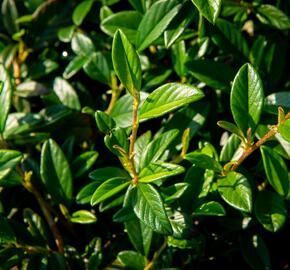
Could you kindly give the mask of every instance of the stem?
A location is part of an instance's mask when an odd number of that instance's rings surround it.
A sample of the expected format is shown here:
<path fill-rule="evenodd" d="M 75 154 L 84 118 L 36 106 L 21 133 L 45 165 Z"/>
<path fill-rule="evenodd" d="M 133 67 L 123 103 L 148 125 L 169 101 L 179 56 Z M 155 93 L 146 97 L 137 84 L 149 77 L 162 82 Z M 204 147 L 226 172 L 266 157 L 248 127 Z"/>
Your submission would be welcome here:
<path fill-rule="evenodd" d="M 282 121 L 276 125 L 272 127 L 270 131 L 267 133 L 253 145 L 246 148 L 241 156 L 237 161 L 231 168 L 230 171 L 235 171 L 247 157 L 251 154 L 263 144 L 276 134 L 278 131 L 278 129 L 279 125 L 283 124 L 290 116 L 290 113 L 288 113 Z"/>
<path fill-rule="evenodd" d="M 47 222 L 53 234 L 58 251 L 62 254 L 64 254 L 64 246 L 62 238 L 60 233 L 52 216 L 49 210 L 49 205 L 48 207 L 47 203 L 42 197 L 40 193 L 32 184 L 30 180 L 32 174 L 31 173 L 27 173 L 25 174 L 24 175 L 24 180 L 23 184 L 25 188 L 33 194 L 38 202 L 44 215 Z"/>
<path fill-rule="evenodd" d="M 148 263 L 144 269 L 144 270 L 148 270 L 152 268 L 157 261 L 161 254 L 163 252 L 167 245 L 168 240 L 166 236 L 164 240 L 164 241 L 161 247 L 155 252 L 152 260 Z"/>
<path fill-rule="evenodd" d="M 133 106 L 133 117 L 132 132 L 130 137 L 130 141 L 129 158 L 131 164 L 130 164 L 132 168 L 132 172 L 134 177 L 133 182 L 134 186 L 138 184 L 138 175 L 135 167 L 134 158 L 134 146 L 137 135 L 138 128 L 139 124 L 138 115 L 138 110 L 139 104 L 140 102 L 139 97 L 134 97 Z"/>
<path fill-rule="evenodd" d="M 48 248 L 49 249 L 39 246 L 32 246 L 18 243 L 15 243 L 11 244 L 3 245 L 4 248 L 14 248 L 21 249 L 31 254 L 36 253 L 50 253 L 54 252 L 52 250 Z"/>
<path fill-rule="evenodd" d="M 112 94 L 110 102 L 107 109 L 106 108 L 106 113 L 109 115 L 115 105 L 121 93 L 124 88 L 122 84 L 121 83 L 118 87 L 117 83 L 117 79 L 115 75 L 112 75 L 111 79 L 112 89 Z"/>
<path fill-rule="evenodd" d="M 13 72 L 16 86 L 17 85 L 21 83 L 21 74 L 20 61 L 18 60 L 18 56 L 15 60 L 14 58 L 13 65 Z"/>

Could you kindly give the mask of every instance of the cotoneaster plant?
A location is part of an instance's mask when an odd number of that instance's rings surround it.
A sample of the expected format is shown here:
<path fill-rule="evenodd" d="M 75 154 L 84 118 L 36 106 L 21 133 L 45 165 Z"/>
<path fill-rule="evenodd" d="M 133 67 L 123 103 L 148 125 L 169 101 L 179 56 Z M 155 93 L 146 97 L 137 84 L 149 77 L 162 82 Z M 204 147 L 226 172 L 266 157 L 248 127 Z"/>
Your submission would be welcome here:
<path fill-rule="evenodd" d="M 279 0 L 275 5 L 266 1 L 184 0 L 86 0 L 82 1 L 2 0 L 1 5 L 0 40 L 0 269 L 221 269 L 288 269 L 290 262 L 287 251 L 289 246 L 289 209 L 290 187 L 289 169 L 290 147 L 290 106 L 289 77 L 286 64 L 290 23 L 288 15 L 290 10 L 288 1 Z"/>

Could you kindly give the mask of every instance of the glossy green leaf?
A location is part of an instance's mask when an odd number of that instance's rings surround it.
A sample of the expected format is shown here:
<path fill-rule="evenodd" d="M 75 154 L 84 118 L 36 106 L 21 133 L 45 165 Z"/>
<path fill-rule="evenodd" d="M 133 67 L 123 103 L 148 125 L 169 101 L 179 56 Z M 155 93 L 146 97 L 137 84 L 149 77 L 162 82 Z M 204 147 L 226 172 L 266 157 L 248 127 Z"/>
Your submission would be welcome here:
<path fill-rule="evenodd" d="M 78 4 L 74 10 L 72 15 L 72 19 L 75 25 L 79 26 L 80 25 L 81 25 L 86 16 L 89 12 L 90 11 L 93 4 L 93 0 L 85 0 Z"/>
<path fill-rule="evenodd" d="M 285 112 L 290 111 L 290 92 L 282 91 L 278 91 L 280 92 L 273 93 L 269 95 L 265 98 L 264 106 L 264 110 L 272 114 L 277 115 L 279 106 L 283 108 Z"/>
<path fill-rule="evenodd" d="M 237 151 L 239 151 L 241 145 L 241 141 L 239 137 L 238 137 L 234 134 L 232 134 L 227 140 L 227 141 L 223 146 L 220 153 L 220 161 L 223 162 L 228 162 L 234 159 L 234 157 Z"/>
<path fill-rule="evenodd" d="M 224 121 L 222 120 L 217 122 L 217 125 L 226 130 L 234 134 L 240 138 L 242 140 L 244 140 L 244 135 L 240 129 L 235 125 L 227 121 Z"/>
<path fill-rule="evenodd" d="M 105 84 L 110 85 L 111 83 L 111 71 L 109 67 L 109 65 L 105 56 L 100 52 L 96 52 L 91 55 L 90 54 L 89 61 L 84 64 L 83 68 L 87 75 L 93 79 L 101 82 Z"/>
<path fill-rule="evenodd" d="M 121 11 L 116 13 L 115 13 L 107 17 L 102 21 L 101 26 L 102 31 L 111 36 L 112 37 L 114 36 L 115 32 L 119 29 L 123 32 L 130 42 L 130 43 L 135 44 L 136 36 L 138 27 L 142 19 L 142 15 L 139 12 L 135 11 Z"/>
<path fill-rule="evenodd" d="M 139 182 L 150 182 L 163 179 L 172 176 L 180 174 L 184 172 L 184 168 L 182 166 L 174 164 L 162 162 L 154 162 L 156 163 L 151 163 L 146 167 L 142 169 L 139 175 Z"/>
<path fill-rule="evenodd" d="M 187 189 L 189 185 L 188 183 L 177 183 L 165 188 L 162 188 L 161 190 L 162 194 L 161 194 L 164 199 L 165 204 L 169 204 L 175 201 L 182 196 Z"/>
<path fill-rule="evenodd" d="M 75 158 L 71 164 L 71 168 L 73 175 L 75 178 L 79 177 L 89 170 L 92 167 L 96 161 L 99 155 L 98 152 L 94 151 L 86 151 Z"/>
<path fill-rule="evenodd" d="M 141 254 L 136 252 L 136 251 L 125 250 L 118 253 L 117 258 L 121 263 L 124 266 L 129 269 L 133 269 L 137 270 L 144 269 L 146 265 L 147 261 L 146 257 L 142 256 Z"/>
<path fill-rule="evenodd" d="M 0 225 L 1 223 L 0 230 L 0 245 L 5 244 L 12 243 L 16 241 L 16 237 L 13 231 L 8 222 L 7 218 L 3 216 L 0 213 Z"/>
<path fill-rule="evenodd" d="M 197 8 L 202 15 L 208 20 L 212 23 L 216 23 L 215 22 L 219 14 L 221 5 L 221 0 L 192 0 L 193 3 Z"/>
<path fill-rule="evenodd" d="M 204 95 L 201 90 L 195 87 L 178 83 L 169 83 L 160 87 L 155 90 L 148 96 L 143 104 L 140 109 L 139 115 L 140 119 L 148 119 L 158 117 L 163 115 L 167 113 L 180 107 L 201 99 Z"/>
<path fill-rule="evenodd" d="M 288 119 L 281 125 L 279 125 L 278 130 L 280 134 L 281 134 L 283 138 L 289 142 L 290 142 L 290 118 Z"/>
<path fill-rule="evenodd" d="M 256 15 L 259 20 L 263 23 L 272 27 L 282 30 L 286 30 L 290 29 L 290 20 L 288 16 L 283 12 L 279 9 L 273 5 L 265 4 L 263 4 L 258 7 L 256 11 Z"/>
<path fill-rule="evenodd" d="M 225 177 L 218 179 L 218 190 L 221 196 L 228 204 L 237 209 L 243 211 L 247 212 L 251 212 L 252 208 L 252 193 L 250 184 L 246 177 L 239 173 L 235 172 L 229 172 Z"/>
<path fill-rule="evenodd" d="M 258 220 L 263 226 L 266 230 L 273 232 L 275 232 L 279 230 L 284 224 L 286 222 L 287 212 L 286 208 L 282 199 L 279 195 L 273 192 L 267 191 L 262 191 L 261 193 L 260 191 L 255 202 L 255 214 Z"/>
<path fill-rule="evenodd" d="M 82 55 L 91 56 L 95 51 L 95 47 L 92 41 L 88 36 L 84 34 L 79 32 L 75 32 L 72 38 L 71 45 L 71 47 L 74 53 L 78 55 Z"/>
<path fill-rule="evenodd" d="M 82 68 L 89 60 L 87 56 L 83 55 L 77 55 L 76 57 L 71 60 L 65 69 L 63 73 L 63 77 L 66 79 L 68 79 L 75 75 L 78 71 L 82 69 Z"/>
<path fill-rule="evenodd" d="M 143 151 L 140 162 L 140 167 L 141 169 L 149 165 L 151 164 L 149 163 L 155 162 L 159 159 L 168 147 L 170 144 L 178 134 L 178 130 L 174 129 L 173 129 L 164 133 L 153 140 L 146 147 Z"/>
<path fill-rule="evenodd" d="M 107 6 L 102 6 L 100 10 L 100 20 L 103 21 L 108 17 L 112 15 L 113 13 L 113 11 Z"/>
<path fill-rule="evenodd" d="M 180 78 L 185 77 L 187 69 L 186 68 L 185 63 L 187 59 L 187 56 L 185 43 L 184 41 L 180 41 L 172 46 L 172 55 L 171 53 L 173 65 L 175 71 L 178 75 Z"/>
<path fill-rule="evenodd" d="M 151 140 L 152 134 L 150 130 L 140 135 L 135 142 L 134 147 L 134 160 L 136 169 L 138 172 L 140 168 L 140 164 L 143 154 L 144 150 L 147 147 Z"/>
<path fill-rule="evenodd" d="M 193 214 L 195 215 L 204 216 L 225 216 L 226 214 L 226 212 L 224 208 L 219 202 L 214 201 L 211 201 L 204 203 L 194 210 Z"/>
<path fill-rule="evenodd" d="M 112 118 L 104 112 L 100 111 L 96 111 L 95 116 L 96 121 L 98 129 L 102 132 L 105 133 L 109 133 L 116 125 L 116 124 L 113 118 Z"/>
<path fill-rule="evenodd" d="M 29 75 L 32 80 L 37 80 L 40 78 L 42 78 L 47 75 L 58 69 L 59 65 L 58 63 L 50 59 L 46 59 L 44 60 L 36 63 L 31 66 L 29 70 Z"/>
<path fill-rule="evenodd" d="M 75 30 L 75 26 L 73 25 L 65 27 L 59 29 L 57 34 L 59 39 L 63 42 L 67 42 L 67 43 L 71 41 Z"/>
<path fill-rule="evenodd" d="M 216 89 L 220 89 L 229 92 L 230 90 L 230 84 L 233 79 L 235 75 L 234 71 L 230 66 L 226 64 L 221 62 L 208 59 L 203 59 L 201 60 L 192 60 L 188 61 L 186 65 L 189 71 L 189 73 L 199 80 L 205 83 L 209 86 Z M 220 72 L 215 72 L 218 70 Z"/>
<path fill-rule="evenodd" d="M 118 30 L 115 35 L 113 40 L 112 51 L 112 58 L 115 72 L 124 86 L 129 91 L 132 96 L 137 97 L 139 96 L 139 92 L 141 89 L 141 65 L 139 57 L 135 50 L 133 46 L 128 40 L 124 33 L 120 30 Z"/>
<path fill-rule="evenodd" d="M 233 83 L 231 93 L 230 101 L 231 109 L 234 119 L 236 123 L 239 128 L 244 134 L 246 136 L 248 128 L 252 129 L 253 134 L 259 122 L 263 106 L 264 96 L 263 91 L 263 87 L 262 82 L 258 74 L 250 64 L 246 64 L 241 67 L 236 76 Z"/>
<path fill-rule="evenodd" d="M 201 168 L 206 169 L 212 170 L 219 173 L 222 171 L 222 166 L 213 158 L 205 154 L 197 152 L 192 152 L 190 153 L 185 155 L 185 159 L 186 159 L 193 163 L 197 166 Z"/>
<path fill-rule="evenodd" d="M 109 150 L 117 156 L 120 157 L 122 157 L 121 153 L 114 147 L 117 146 L 118 146 L 122 148 L 128 153 L 129 147 L 129 142 L 128 137 L 126 133 L 125 129 L 124 129 L 117 127 L 110 132 L 110 134 L 107 134 L 104 139 L 105 144 Z"/>
<path fill-rule="evenodd" d="M 22 156 L 21 152 L 13 150 L 4 149 L 0 149 L 0 179 L 2 179 L 10 173 L 18 164 L 22 158 Z"/>
<path fill-rule="evenodd" d="M 93 182 L 92 182 L 82 187 L 80 191 L 77 194 L 76 198 L 76 202 L 79 204 L 85 204 L 90 203 L 92 196 L 97 188 L 100 186 L 101 182 L 97 181 Z"/>
<path fill-rule="evenodd" d="M 68 82 L 60 77 L 56 77 L 54 81 L 53 88 L 54 91 L 61 103 L 69 108 L 77 110 L 80 110 L 81 107 L 79 99 L 76 92 Z"/>
<path fill-rule="evenodd" d="M 72 198 L 73 187 L 72 182 L 72 177 L 69 165 L 61 149 L 54 140 L 50 139 L 43 144 L 41 154 L 41 161 L 40 170 L 41 178 L 47 190 L 57 203 L 63 203 L 67 204 Z"/>
<path fill-rule="evenodd" d="M 172 229 L 164 208 L 164 206 L 161 197 L 156 189 L 152 185 L 148 184 L 139 183 L 137 187 L 133 191 L 132 205 L 135 213 L 140 220 L 150 227 L 155 231 L 164 234 L 172 234 Z"/>
<path fill-rule="evenodd" d="M 10 108 L 12 96 L 12 88 L 9 74 L 5 67 L 1 64 L 0 65 L 0 134 L 3 133 L 5 127 L 6 121 Z"/>
<path fill-rule="evenodd" d="M 289 192 L 289 183 L 290 183 L 288 174 L 288 170 L 286 165 L 284 161 L 275 151 L 268 147 L 264 146 L 260 147 L 264 166 L 267 178 L 268 181 L 277 192 L 278 193 L 283 196 L 287 196 Z"/>
<path fill-rule="evenodd" d="M 85 224 L 95 223 L 97 220 L 96 216 L 91 212 L 86 210 L 79 210 L 75 212 L 74 212 L 70 218 L 70 221 L 74 223 Z"/>
<path fill-rule="evenodd" d="M 101 202 L 102 201 L 111 197 L 128 186 L 129 186 L 130 182 L 128 180 L 121 177 L 115 177 L 106 181 L 99 186 L 94 193 L 91 199 L 91 205 L 93 205 L 93 206 Z"/>
<path fill-rule="evenodd" d="M 130 206 L 124 206 L 116 212 L 113 216 L 113 218 L 112 218 L 114 222 L 120 222 L 118 223 L 131 221 L 135 219 L 136 219 L 136 215 L 135 215 L 132 207 Z"/>
<path fill-rule="evenodd" d="M 103 167 L 105 168 L 100 168 L 93 171 L 89 174 L 89 178 L 93 179 L 93 180 L 98 182 L 102 182 L 111 178 L 120 177 L 130 180 L 130 177 L 127 172 L 123 169 L 116 167 Z"/>
<path fill-rule="evenodd" d="M 19 31 L 19 28 L 17 23 L 16 22 L 16 21 L 18 17 L 18 13 L 15 2 L 14 0 L 3 0 L 1 8 L 1 12 L 3 23 L 6 29 L 11 35 Z"/>
<path fill-rule="evenodd" d="M 130 3 L 138 12 L 143 13 L 144 13 L 146 9 L 145 0 L 129 0 Z"/>
<path fill-rule="evenodd" d="M 165 30 L 169 24 L 176 15 L 182 6 L 177 0 L 165 1 L 167 0 L 159 0 L 152 5 L 149 10 L 146 11 L 138 28 L 136 40 L 136 44 L 138 51 L 142 51 L 146 48 L 160 36 Z"/>
<path fill-rule="evenodd" d="M 23 181 L 22 176 L 18 173 L 17 173 L 16 169 L 15 169 L 11 171 L 3 178 L 2 179 L 0 175 L 0 177 L 0 187 L 9 187 L 20 186 L 24 183 L 21 182 Z M 1 168 L 0 170 L 0 174 L 1 174 Z"/>

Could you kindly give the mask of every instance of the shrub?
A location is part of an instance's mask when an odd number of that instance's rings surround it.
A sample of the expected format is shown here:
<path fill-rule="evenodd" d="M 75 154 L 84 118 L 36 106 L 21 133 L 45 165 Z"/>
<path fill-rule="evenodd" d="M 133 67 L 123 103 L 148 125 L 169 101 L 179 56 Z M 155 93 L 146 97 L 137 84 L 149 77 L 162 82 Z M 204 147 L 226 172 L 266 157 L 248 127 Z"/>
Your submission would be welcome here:
<path fill-rule="evenodd" d="M 290 1 L 280 0 L 274 5 L 268 1 L 200 0 L 98 0 L 70 1 L 48 0 L 2 0 L 0 44 L 0 269 L 153 269 L 289 269 L 289 202 L 290 112 L 289 72 L 287 68 L 289 19 Z"/>

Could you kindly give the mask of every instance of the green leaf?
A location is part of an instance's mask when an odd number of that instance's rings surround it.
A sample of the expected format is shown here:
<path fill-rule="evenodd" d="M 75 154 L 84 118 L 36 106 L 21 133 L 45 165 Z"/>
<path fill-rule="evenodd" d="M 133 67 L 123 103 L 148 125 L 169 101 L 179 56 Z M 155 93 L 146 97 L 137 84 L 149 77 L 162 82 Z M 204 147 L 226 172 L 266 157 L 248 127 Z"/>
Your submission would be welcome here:
<path fill-rule="evenodd" d="M 288 170 L 286 165 L 284 161 L 275 151 L 268 147 L 264 146 L 260 147 L 264 166 L 267 178 L 268 181 L 277 192 L 278 193 L 284 197 L 288 195 L 289 191 L 289 181 Z"/>
<path fill-rule="evenodd" d="M 262 112 L 264 96 L 263 95 L 263 87 L 262 82 L 258 74 L 250 64 L 246 64 L 241 67 L 236 76 L 233 83 L 231 92 L 230 101 L 231 109 L 234 119 L 236 123 L 239 128 L 244 134 L 246 136 L 248 128 L 252 128 L 252 134 L 254 134 L 255 129 L 259 122 L 261 113 Z"/>
<path fill-rule="evenodd" d="M 125 35 L 132 44 L 135 44 L 136 36 L 138 27 L 142 19 L 142 15 L 139 12 L 135 11 L 120 11 L 109 16 L 104 19 L 101 24 L 101 30 L 112 37 L 113 37 L 118 29 L 120 29 Z"/>
<path fill-rule="evenodd" d="M 290 118 L 286 120 L 283 124 L 279 125 L 278 130 L 280 134 L 281 134 L 283 138 L 289 142 L 290 142 Z"/>
<path fill-rule="evenodd" d="M 16 241 L 16 237 L 13 231 L 8 222 L 6 217 L 3 217 L 0 213 L 0 225 L 1 223 L 0 230 L 0 245 L 10 243 L 12 243 Z"/>
<path fill-rule="evenodd" d="M 86 0 L 77 5 L 73 12 L 72 17 L 72 21 L 73 19 L 74 24 L 78 26 L 81 25 L 84 19 L 91 9 L 91 8 L 93 4 L 93 0 Z"/>
<path fill-rule="evenodd" d="M 142 169 L 150 164 L 150 163 L 155 162 L 159 159 L 168 147 L 170 144 L 178 134 L 178 130 L 174 129 L 173 129 L 164 133 L 153 140 L 146 147 L 143 151 L 140 162 L 140 169 Z"/>
<path fill-rule="evenodd" d="M 165 188 L 162 188 L 161 191 L 162 192 L 161 194 L 164 199 L 165 204 L 169 204 L 175 201 L 182 196 L 189 186 L 189 184 L 187 183 L 177 183 Z"/>
<path fill-rule="evenodd" d="M 285 207 L 284 203 L 281 197 L 277 194 L 273 192 L 267 191 L 261 191 L 263 192 L 259 192 L 257 198 L 255 202 L 255 214 L 258 220 L 263 226 L 266 230 L 273 232 L 277 231 L 283 226 L 286 221 L 287 215 L 287 211 Z"/>
<path fill-rule="evenodd" d="M 48 93 L 48 88 L 44 85 L 35 81 L 27 81 L 17 85 L 16 91 L 14 91 L 14 94 L 21 97 L 29 97 L 40 96 Z"/>
<path fill-rule="evenodd" d="M 219 15 L 220 11 L 221 4 L 221 0 L 192 0 L 193 4 L 196 6 L 199 11 L 206 19 L 212 23 L 215 23 L 216 20 Z"/>
<path fill-rule="evenodd" d="M 0 134 L 4 132 L 7 117 L 10 109 L 12 96 L 12 88 L 9 74 L 5 67 L 1 64 L 0 65 Z"/>
<path fill-rule="evenodd" d="M 184 172 L 184 168 L 182 166 L 174 164 L 162 162 L 156 162 L 154 163 L 150 163 L 147 167 L 143 168 L 139 175 L 139 182 L 150 182 L 163 179 L 172 176 L 180 174 Z"/>
<path fill-rule="evenodd" d="M 266 97 L 265 99 L 264 106 L 264 110 L 272 114 L 277 115 L 278 109 L 279 106 L 283 108 L 285 112 L 290 111 L 290 92 L 285 92 L 281 91 L 274 93 L 273 93 Z"/>
<path fill-rule="evenodd" d="M 23 184 L 22 181 L 23 180 L 21 175 L 18 173 L 17 173 L 15 169 L 10 172 L 3 178 L 2 179 L 0 175 L 0 188 L 1 187 L 8 187 L 21 186 Z M 0 170 L 0 174 L 1 174 L 1 168 Z"/>
<path fill-rule="evenodd" d="M 230 66 L 221 62 L 208 59 L 204 59 L 200 60 L 191 60 L 186 63 L 189 73 L 199 80 L 205 83 L 209 86 L 215 89 L 219 89 L 229 93 L 230 89 L 230 84 L 234 77 L 235 76 L 234 71 Z M 215 72 L 218 70 L 220 72 Z"/>
<path fill-rule="evenodd" d="M 93 79 L 101 82 L 105 84 L 110 85 L 111 83 L 111 71 L 109 67 L 109 65 L 105 56 L 100 52 L 96 52 L 91 55 L 90 54 L 89 61 L 85 63 L 83 67 L 85 72 L 89 77 Z"/>
<path fill-rule="evenodd" d="M 54 140 L 50 139 L 43 144 L 41 154 L 41 161 L 40 170 L 41 178 L 46 188 L 50 194 L 54 199 L 56 203 L 63 203 L 67 204 L 72 198 L 73 187 L 72 182 L 72 177 L 69 165 L 61 149 Z"/>
<path fill-rule="evenodd" d="M 136 52 L 132 44 L 128 40 L 124 33 L 120 30 L 118 30 L 115 35 L 113 40 L 112 51 L 112 58 L 114 69 L 121 82 L 134 98 L 139 96 L 139 92 L 141 88 L 141 65 L 139 57 Z"/>
<path fill-rule="evenodd" d="M 63 41 L 61 42 L 65 42 L 67 43 L 71 41 L 75 30 L 75 26 L 73 25 L 65 27 L 59 29 L 57 33 L 59 40 Z"/>
<path fill-rule="evenodd" d="M 109 133 L 114 127 L 115 129 L 116 124 L 114 120 L 108 115 L 104 112 L 100 111 L 96 111 L 95 116 L 96 121 L 98 129 L 102 132 L 105 133 Z"/>
<path fill-rule="evenodd" d="M 118 253 L 117 258 L 121 263 L 123 265 L 127 268 L 129 269 L 133 269 L 138 270 L 143 269 L 146 267 L 147 261 L 146 257 L 142 256 L 141 254 L 134 251 L 125 250 Z"/>
<path fill-rule="evenodd" d="M 140 168 L 140 164 L 143 154 L 144 150 L 147 147 L 151 140 L 152 134 L 150 130 L 147 131 L 140 136 L 139 136 L 135 142 L 134 147 L 134 160 L 136 169 L 138 172 Z"/>
<path fill-rule="evenodd" d="M 144 13 L 146 9 L 145 0 L 129 0 L 130 3 L 138 12 L 143 13 Z"/>
<path fill-rule="evenodd" d="M 130 180 L 130 177 L 127 172 L 123 169 L 116 167 L 103 167 L 105 168 L 100 168 L 93 171 L 89 174 L 89 178 L 93 179 L 94 181 L 101 182 L 105 181 L 111 178 L 120 177 Z"/>
<path fill-rule="evenodd" d="M 226 212 L 223 206 L 218 202 L 214 201 L 212 201 L 204 203 L 194 210 L 193 214 L 195 215 L 202 216 L 225 216 L 226 214 Z"/>
<path fill-rule="evenodd" d="M 94 151 L 86 151 L 74 159 L 71 165 L 72 173 L 74 178 L 80 177 L 82 175 L 86 172 L 93 166 L 99 155 L 98 152 Z"/>
<path fill-rule="evenodd" d="M 89 60 L 87 56 L 82 55 L 78 55 L 72 59 L 65 69 L 63 73 L 63 77 L 66 79 L 68 79 L 75 75 Z"/>
<path fill-rule="evenodd" d="M 97 220 L 96 216 L 92 213 L 90 211 L 84 210 L 79 210 L 75 212 L 74 212 L 70 218 L 70 221 L 74 223 L 85 224 L 95 223 Z"/>
<path fill-rule="evenodd" d="M 221 196 L 228 204 L 237 209 L 243 211 L 247 212 L 251 212 L 252 208 L 252 193 L 250 185 L 247 179 L 242 174 L 235 172 L 229 172 L 225 177 L 218 179 L 218 190 Z"/>
<path fill-rule="evenodd" d="M 95 47 L 92 41 L 88 36 L 84 34 L 79 32 L 75 32 L 73 35 L 71 43 L 71 47 L 74 53 L 78 55 L 82 55 L 91 56 L 95 51 Z"/>
<path fill-rule="evenodd" d="M 36 80 L 45 76 L 58 69 L 59 65 L 57 62 L 53 61 L 50 59 L 46 59 L 42 61 L 35 63 L 30 67 L 29 71 L 29 75 L 32 80 Z"/>
<path fill-rule="evenodd" d="M 76 92 L 68 82 L 60 77 L 56 77 L 53 84 L 53 89 L 59 100 L 63 105 L 71 109 L 80 110 L 81 108 L 80 102 Z"/>
<path fill-rule="evenodd" d="M 90 203 L 92 196 L 97 188 L 99 187 L 100 183 L 101 182 L 95 181 L 97 182 L 92 182 L 88 184 L 83 187 L 82 188 L 78 193 L 76 197 L 76 200 L 78 204 L 85 204 Z"/>
<path fill-rule="evenodd" d="M 206 169 L 212 170 L 218 173 L 220 173 L 222 170 L 222 166 L 213 158 L 205 154 L 200 153 L 196 152 L 192 152 L 190 153 L 185 155 L 185 159 L 188 160 L 193 163 L 197 166 L 201 168 Z"/>
<path fill-rule="evenodd" d="M 121 177 L 115 177 L 106 181 L 99 186 L 94 193 L 91 199 L 91 205 L 93 206 L 101 202 L 102 201 L 111 197 L 128 186 L 129 186 L 130 182 L 128 180 Z"/>
<path fill-rule="evenodd" d="M 220 153 L 220 162 L 230 162 L 228 161 L 234 160 L 237 150 L 238 152 L 241 148 L 240 149 L 241 144 L 241 140 L 234 134 L 232 134 L 227 140 L 225 144 L 223 146 Z"/>
<path fill-rule="evenodd" d="M 166 214 L 162 200 L 158 192 L 152 185 L 148 184 L 139 183 L 133 191 L 132 198 L 132 205 L 135 213 L 140 220 L 150 227 L 155 231 L 162 234 L 172 234 L 172 229 L 170 223 Z"/>
<path fill-rule="evenodd" d="M 126 133 L 125 129 L 124 129 L 117 127 L 110 132 L 110 134 L 107 134 L 104 139 L 105 144 L 109 150 L 117 156 L 122 158 L 122 154 L 117 150 L 115 148 L 116 145 L 122 148 L 128 153 L 129 147 L 129 142 L 128 137 Z"/>
<path fill-rule="evenodd" d="M 173 65 L 175 71 L 178 75 L 181 78 L 185 76 L 187 71 L 185 65 L 185 64 L 187 57 L 185 42 L 184 41 L 180 41 L 172 46 L 172 53 L 171 53 Z"/>
<path fill-rule="evenodd" d="M 9 33 L 11 35 L 19 31 L 19 28 L 17 23 L 16 22 L 16 21 L 18 17 L 18 13 L 16 5 L 14 0 L 3 0 L 1 10 L 1 12 L 3 23 L 6 29 Z"/>
<path fill-rule="evenodd" d="M 127 222 L 133 220 L 138 220 L 135 215 L 132 207 L 130 206 L 124 206 L 116 212 L 113 216 L 113 218 L 112 218 L 114 222 L 120 222 L 118 223 Z"/>
<path fill-rule="evenodd" d="M 263 4 L 258 7 L 256 11 L 256 15 L 259 20 L 263 23 L 272 27 L 282 30 L 286 30 L 290 29 L 290 20 L 288 16 L 286 14 L 276 7 L 272 5 L 267 4 Z"/>
<path fill-rule="evenodd" d="M 22 158 L 22 153 L 18 151 L 13 150 L 1 149 L 0 150 L 0 179 L 2 179 L 6 176 L 15 168 Z"/>
<path fill-rule="evenodd" d="M 174 17 L 175 17 L 182 6 L 177 0 L 173 0 L 169 1 L 165 0 L 159 0 L 152 5 L 149 10 L 148 9 L 142 19 L 137 31 L 136 44 L 138 51 L 142 51 L 146 48 L 160 36 L 165 30 Z"/>
<path fill-rule="evenodd" d="M 146 99 L 140 109 L 139 114 L 140 119 L 148 119 L 158 117 L 163 115 L 182 106 L 201 99 L 204 95 L 201 90 L 195 87 L 178 83 L 168 83 L 158 88 L 151 93 Z"/>
<path fill-rule="evenodd" d="M 245 138 L 244 135 L 240 129 L 235 125 L 227 121 L 224 121 L 222 120 L 217 122 L 217 125 L 226 130 L 236 135 L 242 140 L 246 139 Z"/>

